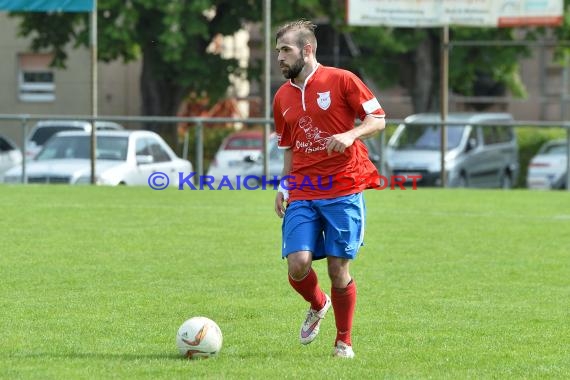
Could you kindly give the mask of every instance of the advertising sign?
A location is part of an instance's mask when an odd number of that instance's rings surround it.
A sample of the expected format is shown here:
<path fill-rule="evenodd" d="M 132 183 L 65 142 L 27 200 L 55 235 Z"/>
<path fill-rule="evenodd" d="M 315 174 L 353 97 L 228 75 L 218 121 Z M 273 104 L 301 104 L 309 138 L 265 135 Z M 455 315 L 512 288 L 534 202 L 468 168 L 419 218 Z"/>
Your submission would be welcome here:
<path fill-rule="evenodd" d="M 357 26 L 376 26 L 381 25 L 399 27 L 438 27 L 448 25 L 491 27 L 522 26 L 536 25 L 551 26 L 561 25 L 563 21 L 563 0 L 347 0 L 347 24 Z"/>

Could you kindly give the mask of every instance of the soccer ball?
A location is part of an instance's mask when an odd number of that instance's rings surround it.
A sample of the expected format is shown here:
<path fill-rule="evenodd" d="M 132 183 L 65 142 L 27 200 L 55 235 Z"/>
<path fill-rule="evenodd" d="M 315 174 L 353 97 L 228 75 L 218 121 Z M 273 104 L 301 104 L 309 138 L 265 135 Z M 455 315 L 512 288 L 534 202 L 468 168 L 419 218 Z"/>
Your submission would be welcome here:
<path fill-rule="evenodd" d="M 176 343 L 181 355 L 190 359 L 202 358 L 206 358 L 214 356 L 218 354 L 222 347 L 223 340 L 222 333 L 218 325 L 211 319 L 204 317 L 194 317 L 185 321 L 180 327 L 176 336 Z"/>

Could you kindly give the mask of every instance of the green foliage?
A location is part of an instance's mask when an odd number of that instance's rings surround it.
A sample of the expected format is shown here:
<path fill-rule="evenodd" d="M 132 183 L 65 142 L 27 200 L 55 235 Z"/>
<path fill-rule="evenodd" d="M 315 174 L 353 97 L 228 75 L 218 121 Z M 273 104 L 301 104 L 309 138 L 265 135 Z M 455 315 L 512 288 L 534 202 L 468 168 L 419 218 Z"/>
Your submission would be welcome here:
<path fill-rule="evenodd" d="M 363 27 L 353 27 L 348 29 L 356 42 L 361 51 L 361 55 L 355 58 L 355 66 L 361 68 L 374 79 L 376 83 L 382 87 L 387 87 L 399 84 L 406 80 L 401 76 L 406 74 L 401 72 L 402 62 L 410 51 L 414 50 L 419 45 L 421 41 L 428 37 L 428 31 L 421 29 L 406 29 Z"/>
<path fill-rule="evenodd" d="M 235 59 L 225 59 L 219 54 L 208 53 L 206 49 L 216 34 L 230 35 L 242 27 L 244 20 L 260 19 L 260 0 L 210 0 L 188 1 L 134 0 L 99 0 L 98 5 L 98 59 L 107 62 L 120 58 L 125 62 L 142 58 L 144 70 L 151 70 L 144 80 L 157 81 L 157 86 L 143 87 L 143 92 L 157 91 L 161 94 L 148 94 L 148 99 L 157 99 L 166 95 L 174 98 L 160 104 L 161 111 L 150 109 L 145 111 L 163 115 L 171 115 L 179 100 L 191 91 L 206 91 L 213 102 L 225 96 L 229 83 L 227 73 L 239 73 L 239 68 Z M 55 55 L 54 66 L 65 68 L 68 46 L 89 46 L 89 18 L 87 14 L 65 13 L 15 13 L 11 16 L 21 19 L 19 35 L 32 37 L 32 50 L 52 50 Z"/>
<path fill-rule="evenodd" d="M 529 49 L 522 45 L 510 47 L 506 46 L 492 46 L 492 41 L 515 41 L 514 30 L 509 28 L 451 28 L 450 41 L 472 41 L 489 42 L 489 46 L 461 46 L 453 47 L 450 51 L 450 68 L 449 79 L 451 88 L 456 92 L 463 95 L 470 96 L 475 95 L 474 86 L 480 77 L 486 75 L 494 82 L 504 84 L 514 96 L 522 97 L 526 96 L 526 91 L 520 79 L 518 61 L 531 55 Z"/>
<path fill-rule="evenodd" d="M 151 94 L 146 98 L 157 99 L 167 93 L 175 98 L 159 106 L 163 111 L 149 110 L 156 114 L 170 115 L 180 99 L 191 91 L 206 91 L 214 101 L 224 96 L 229 83 L 226 73 L 241 73 L 236 61 L 207 53 L 206 49 L 216 34 L 230 35 L 239 29 L 246 21 L 262 21 L 262 0 L 203 0 L 181 1 L 143 0 L 98 0 L 98 58 L 106 62 L 120 58 L 126 62 L 143 57 L 144 67 L 150 72 L 143 81 L 156 81 L 159 85 L 142 86 L 143 94 L 154 91 L 161 94 Z M 356 68 L 361 68 L 382 87 L 398 84 L 407 84 L 412 95 L 416 84 L 408 78 L 418 71 L 412 55 L 425 40 L 433 41 L 432 64 L 436 69 L 439 65 L 439 30 L 431 28 L 419 29 L 375 27 L 349 27 L 344 25 L 345 3 L 337 0 L 272 1 L 272 22 L 275 27 L 283 22 L 303 17 L 314 20 L 328 20 L 337 30 L 350 32 L 363 53 L 350 66 Z M 529 54 L 522 46 L 508 47 L 477 46 L 473 47 L 454 47 L 450 55 L 450 87 L 461 95 L 473 95 L 476 91 L 476 85 L 483 79 L 509 90 L 516 96 L 522 97 L 527 94 L 518 74 L 518 61 Z M 54 65 L 64 67 L 67 56 L 65 49 L 70 46 L 87 46 L 89 42 L 89 19 L 87 14 L 59 13 L 44 14 L 36 13 L 16 13 L 12 15 L 21 20 L 20 31 L 21 36 L 32 36 L 33 50 L 50 49 L 55 53 Z M 451 32 L 452 41 L 477 41 L 514 40 L 513 28 L 466 28 L 452 27 Z M 565 0 L 564 25 L 553 29 L 559 40 L 570 40 L 570 0 Z M 530 41 L 547 32 L 546 28 L 528 28 L 524 37 Z M 262 62 L 254 62 L 248 74 L 260 76 Z M 557 56 L 563 60 L 565 51 L 570 51 L 568 45 L 557 48 Z M 437 98 L 437 90 L 428 94 Z M 434 84 L 438 78 L 429 78 Z"/>
<path fill-rule="evenodd" d="M 533 156 L 537 153 L 540 147 L 547 141 L 555 139 L 566 137 L 566 131 L 561 128 L 557 128 L 521 127 L 516 129 L 519 148 L 519 157 L 520 173 L 516 186 L 522 188 L 526 187 L 526 180 L 528 169 L 528 165 Z"/>
<path fill-rule="evenodd" d="M 451 41 L 489 41 L 491 44 L 479 46 L 454 46 L 450 52 L 449 84 L 451 89 L 456 93 L 467 96 L 473 95 L 478 91 L 493 91 L 500 93 L 504 89 L 509 90 L 515 97 L 525 97 L 527 93 L 519 74 L 519 60 L 530 55 L 530 50 L 522 45 L 491 47 L 493 41 L 515 41 L 515 28 L 481 28 L 451 27 L 450 32 Z M 440 32 L 432 28 L 416 29 L 410 28 L 360 27 L 344 27 L 344 30 L 350 31 L 356 43 L 362 49 L 362 55 L 358 57 L 356 67 L 360 67 L 382 87 L 398 84 L 408 88 L 409 93 L 414 94 L 414 87 L 417 83 L 409 79 L 416 72 L 413 54 L 422 42 L 433 38 L 437 50 L 433 52 L 433 67 L 439 67 Z M 570 41 L 570 0 L 565 0 L 564 25 L 552 29 L 559 40 Z M 548 28 L 526 28 L 523 40 L 531 41 L 549 32 Z M 567 44 L 556 49 L 556 55 L 560 60 L 564 60 L 564 51 L 570 52 L 570 48 Z M 434 90 L 430 96 L 439 97 L 438 93 Z"/>
<path fill-rule="evenodd" d="M 214 126 L 210 126 L 206 125 L 203 129 L 203 156 L 204 172 L 207 172 L 210 163 L 213 159 L 224 138 L 235 131 L 233 128 Z M 195 128 L 190 128 L 188 136 L 188 158 L 196 166 L 196 137 Z"/>
<path fill-rule="evenodd" d="M 564 9 L 566 10 L 564 14 L 564 21 L 562 26 L 554 29 L 555 37 L 560 41 L 565 41 L 565 44 L 557 47 L 556 52 L 556 56 L 562 63 L 566 59 L 565 56 L 570 54 L 570 0 L 564 0 Z"/>

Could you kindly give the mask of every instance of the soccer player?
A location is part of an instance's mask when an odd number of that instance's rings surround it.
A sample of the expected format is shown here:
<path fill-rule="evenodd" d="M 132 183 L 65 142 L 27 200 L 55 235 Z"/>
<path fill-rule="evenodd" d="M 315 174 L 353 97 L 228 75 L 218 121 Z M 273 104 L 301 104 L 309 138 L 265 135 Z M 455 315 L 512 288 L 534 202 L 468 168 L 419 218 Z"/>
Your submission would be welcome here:
<path fill-rule="evenodd" d="M 289 283 L 310 305 L 300 332 L 300 342 L 307 345 L 316 338 L 321 323 L 332 303 L 337 331 L 333 353 L 336 357 L 353 358 L 351 332 L 356 300 L 356 284 L 349 272 L 349 263 L 356 255 L 363 242 L 365 218 L 365 207 L 362 191 L 374 185 L 370 178 L 378 178 L 378 172 L 368 157 L 366 148 L 361 139 L 371 136 L 385 127 L 384 111 L 375 96 L 357 76 L 348 71 L 319 64 L 316 58 L 317 43 L 314 31 L 316 26 L 309 21 L 301 20 L 283 25 L 276 33 L 276 45 L 279 67 L 287 81 L 280 87 L 275 96 L 273 106 L 274 119 L 279 148 L 284 150 L 283 178 L 275 200 L 275 211 L 282 219 L 282 257 L 287 258 Z M 312 268 L 312 261 L 326 258 L 331 287 L 330 298 L 319 286 L 317 275 Z M 355 127 L 356 116 L 362 123 Z"/>

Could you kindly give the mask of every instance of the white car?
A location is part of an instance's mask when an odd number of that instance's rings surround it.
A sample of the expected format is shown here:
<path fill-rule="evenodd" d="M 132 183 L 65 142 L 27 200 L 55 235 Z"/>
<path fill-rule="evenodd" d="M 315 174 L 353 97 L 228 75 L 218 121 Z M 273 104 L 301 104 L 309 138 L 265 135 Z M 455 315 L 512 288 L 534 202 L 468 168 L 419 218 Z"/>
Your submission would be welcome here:
<path fill-rule="evenodd" d="M 54 135 L 59 132 L 66 131 L 91 131 L 91 122 L 80 120 L 39 120 L 36 124 L 26 139 L 26 159 L 28 160 L 34 158 L 36 154 L 38 154 L 44 144 Z M 99 130 L 123 130 L 124 128 L 118 123 L 107 121 L 95 121 L 96 129 Z"/>
<path fill-rule="evenodd" d="M 263 135 L 263 131 L 259 130 L 252 130 L 250 131 L 238 131 L 227 136 L 221 144 L 214 158 L 209 167 L 207 175 L 213 177 L 214 183 L 218 183 L 225 176 L 233 183 L 236 178 L 236 175 L 241 174 L 245 167 L 250 165 L 245 161 L 246 157 L 250 157 L 257 158 L 262 152 L 264 144 Z"/>
<path fill-rule="evenodd" d="M 188 176 L 192 171 L 191 163 L 178 157 L 159 135 L 151 131 L 133 130 L 122 131 L 99 131 L 97 135 L 96 168 L 96 183 L 100 185 L 151 185 L 148 177 L 163 174 L 169 178 L 162 178 L 158 182 L 167 183 L 171 186 L 179 184 L 179 173 L 183 173 L 184 177 Z M 91 132 L 60 132 L 49 140 L 34 160 L 29 161 L 26 165 L 27 183 L 34 183 L 89 184 L 91 180 Z M 20 183 L 22 176 L 22 164 L 5 172 L 4 183 Z"/>
<path fill-rule="evenodd" d="M 11 168 L 18 165 L 22 162 L 22 154 L 20 149 L 9 138 L 0 135 L 0 179 L 6 171 Z"/>
<path fill-rule="evenodd" d="M 530 189 L 562 189 L 566 188 L 568 152 L 567 141 L 564 139 L 550 141 L 545 143 L 531 160 L 528 167 L 527 180 L 527 187 Z"/>

